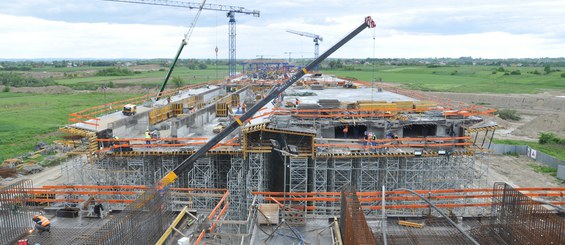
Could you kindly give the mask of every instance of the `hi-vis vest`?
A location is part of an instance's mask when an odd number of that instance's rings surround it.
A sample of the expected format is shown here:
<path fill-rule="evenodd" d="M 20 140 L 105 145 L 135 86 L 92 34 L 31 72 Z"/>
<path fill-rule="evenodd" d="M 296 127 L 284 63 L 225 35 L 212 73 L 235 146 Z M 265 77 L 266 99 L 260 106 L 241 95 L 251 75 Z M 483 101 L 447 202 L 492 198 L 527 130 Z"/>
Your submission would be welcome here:
<path fill-rule="evenodd" d="M 45 227 L 49 225 L 50 225 L 50 221 L 45 217 L 40 215 L 40 216 L 37 217 L 40 219 L 41 223 L 42 226 Z"/>

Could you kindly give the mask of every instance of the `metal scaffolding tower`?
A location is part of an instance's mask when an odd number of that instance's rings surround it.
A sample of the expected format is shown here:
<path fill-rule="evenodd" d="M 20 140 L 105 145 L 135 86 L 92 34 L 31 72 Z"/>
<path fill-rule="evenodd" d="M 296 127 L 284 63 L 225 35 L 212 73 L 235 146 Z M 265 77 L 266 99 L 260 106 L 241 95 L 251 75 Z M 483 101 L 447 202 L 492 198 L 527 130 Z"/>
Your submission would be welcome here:
<path fill-rule="evenodd" d="M 301 158 L 289 157 L 289 192 L 307 192 L 308 174 L 308 158 Z"/>
<path fill-rule="evenodd" d="M 247 215 L 246 196 L 246 185 L 245 178 L 244 159 L 237 157 L 238 158 L 233 157 L 235 158 L 231 158 L 231 167 L 227 174 L 227 188 L 230 193 L 230 204 L 229 217 L 233 219 L 243 219 Z"/>
<path fill-rule="evenodd" d="M 253 196 L 251 193 L 255 191 L 265 191 L 264 184 L 264 178 L 265 154 L 261 153 L 252 153 L 254 152 L 248 154 L 247 158 L 248 164 L 248 168 L 246 176 L 246 202 L 247 200 L 246 206 L 249 206 L 253 200 Z M 258 198 L 258 202 L 262 202 L 262 198 Z"/>
<path fill-rule="evenodd" d="M 374 191 L 381 189 L 383 175 L 382 174 L 382 169 L 378 167 L 381 163 L 387 159 L 381 158 L 361 158 L 360 165 L 360 176 L 358 186 L 357 184 L 359 192 Z"/>
<path fill-rule="evenodd" d="M 335 158 L 333 162 L 333 177 L 330 181 L 331 186 L 330 191 L 340 191 L 344 187 L 352 182 L 353 162 L 353 158 Z"/>
<path fill-rule="evenodd" d="M 212 173 L 212 162 L 210 157 L 204 157 L 206 158 L 201 158 L 196 161 L 190 173 L 189 188 L 201 188 L 203 189 L 208 188 L 213 184 Z M 197 197 L 193 197 L 193 208 L 200 209 L 211 209 L 210 205 L 215 204 L 210 202 L 210 198 L 203 196 L 199 196 Z"/>
<path fill-rule="evenodd" d="M 316 192 L 328 192 L 328 171 L 329 173 L 328 167 L 330 164 L 331 158 L 315 158 L 314 161 L 314 165 L 313 174 L 314 178 L 313 185 L 314 183 L 313 190 Z M 316 215 L 326 215 L 327 209 L 327 202 L 323 201 L 315 201 L 314 205 L 318 208 L 314 211 Z"/>
<path fill-rule="evenodd" d="M 127 158 L 126 160 L 127 162 L 126 175 L 124 179 L 126 185 L 146 185 L 146 179 L 144 175 L 145 171 L 145 167 L 144 160 L 143 158 Z"/>

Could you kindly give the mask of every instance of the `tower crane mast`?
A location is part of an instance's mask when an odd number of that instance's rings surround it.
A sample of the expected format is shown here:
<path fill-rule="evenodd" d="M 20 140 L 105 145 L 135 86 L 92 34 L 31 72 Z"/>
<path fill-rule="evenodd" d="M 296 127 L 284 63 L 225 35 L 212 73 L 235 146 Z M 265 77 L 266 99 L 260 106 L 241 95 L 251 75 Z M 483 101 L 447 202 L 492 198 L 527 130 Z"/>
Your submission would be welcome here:
<path fill-rule="evenodd" d="M 238 13 L 242 14 L 251 15 L 254 17 L 260 17 L 260 11 L 256 10 L 248 10 L 243 7 L 215 4 L 203 4 L 202 9 L 206 10 L 210 10 L 227 12 L 226 17 L 230 18 L 229 19 L 229 75 L 231 77 L 235 76 L 236 72 L 236 25 L 235 14 Z M 106 1 L 132 3 L 152 5 L 157 5 L 164 6 L 185 8 L 192 9 L 199 9 L 201 6 L 201 4 L 181 1 L 169 0 L 103 0 Z M 166 84 L 166 80 L 164 83 Z"/>

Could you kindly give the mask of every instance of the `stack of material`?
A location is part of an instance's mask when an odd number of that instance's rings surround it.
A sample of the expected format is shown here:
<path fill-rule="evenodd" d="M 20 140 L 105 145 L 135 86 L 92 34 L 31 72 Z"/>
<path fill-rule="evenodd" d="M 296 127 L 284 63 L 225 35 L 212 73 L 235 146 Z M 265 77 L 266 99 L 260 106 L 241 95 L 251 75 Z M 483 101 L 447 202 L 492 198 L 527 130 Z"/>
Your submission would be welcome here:
<path fill-rule="evenodd" d="M 340 108 L 340 101 L 335 99 L 320 99 L 322 100 L 318 100 L 318 105 L 319 103 L 321 107 L 325 109 L 335 109 Z"/>
<path fill-rule="evenodd" d="M 302 110 L 317 110 L 321 108 L 321 106 L 317 104 L 306 103 L 302 103 L 300 104 L 299 104 L 297 109 Z"/>
<path fill-rule="evenodd" d="M 385 110 L 393 110 L 397 108 L 396 104 L 378 101 L 358 101 L 358 107 L 359 109 L 372 110 L 380 109 Z"/>
<path fill-rule="evenodd" d="M 437 103 L 433 101 L 414 101 L 414 108 L 417 112 L 421 112 L 432 109 L 436 107 L 437 107 Z"/>
<path fill-rule="evenodd" d="M 414 103 L 414 101 L 395 101 L 394 104 L 396 104 L 396 107 L 400 109 L 413 109 Z"/>
<path fill-rule="evenodd" d="M 323 90 L 324 88 L 325 87 L 321 84 L 314 84 L 312 85 L 311 86 L 311 90 Z"/>

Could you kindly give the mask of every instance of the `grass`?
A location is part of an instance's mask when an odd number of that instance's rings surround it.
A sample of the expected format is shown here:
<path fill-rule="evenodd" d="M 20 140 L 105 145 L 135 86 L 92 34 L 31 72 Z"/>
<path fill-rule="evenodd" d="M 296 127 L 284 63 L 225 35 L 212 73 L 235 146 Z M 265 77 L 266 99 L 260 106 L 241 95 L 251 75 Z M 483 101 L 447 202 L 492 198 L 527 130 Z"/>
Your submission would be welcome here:
<path fill-rule="evenodd" d="M 96 76 L 88 77 L 66 78 L 57 79 L 54 81 L 58 84 L 73 87 L 89 87 L 106 84 L 112 81 L 115 87 L 139 86 L 153 88 L 160 87 L 168 71 L 169 70 L 163 70 L 161 71 L 147 71 L 129 76 Z M 227 66 L 218 66 L 217 70 L 214 66 L 209 66 L 208 69 L 200 70 L 191 70 L 186 67 L 181 66 L 176 68 L 173 72 L 172 76 L 180 76 L 183 80 L 185 84 L 192 83 L 199 83 L 211 80 L 223 79 L 227 74 Z M 168 87 L 172 87 L 175 86 L 171 83 L 172 77 L 168 82 Z"/>
<path fill-rule="evenodd" d="M 552 176 L 556 177 L 557 175 L 557 169 L 555 168 L 549 167 L 547 166 L 543 166 L 535 164 L 529 164 L 530 167 L 537 173 L 547 173 Z"/>
<path fill-rule="evenodd" d="M 495 139 L 494 138 L 493 143 L 499 144 L 518 145 L 527 145 L 532 148 L 542 152 L 544 153 L 565 161 L 565 152 L 563 149 L 563 145 L 555 144 L 539 144 L 538 142 L 530 141 L 508 140 L 501 140 Z"/>
<path fill-rule="evenodd" d="M 498 67 L 490 66 L 473 66 L 445 67 L 429 68 L 425 66 L 384 66 L 358 65 L 354 71 L 347 71 L 342 69 L 336 70 L 322 70 L 323 73 L 335 74 L 342 77 L 349 77 L 364 81 L 371 81 L 381 79 L 385 82 L 392 82 L 401 83 L 412 89 L 427 91 L 450 92 L 464 92 L 473 93 L 477 92 L 502 93 L 536 93 L 548 90 L 558 90 L 565 91 L 565 78 L 560 78 L 560 72 L 554 72 L 547 75 L 538 75 L 527 73 L 536 70 L 543 72 L 543 67 L 510 67 L 504 68 L 509 71 L 520 70 L 522 75 L 504 75 L 503 71 L 492 75 L 492 71 Z"/>
<path fill-rule="evenodd" d="M 13 93 L 0 93 L 0 136 L 0 162 L 8 158 L 12 158 L 34 150 L 35 145 L 41 141 L 49 143 L 61 137 L 56 130 L 67 123 L 69 113 L 74 112 L 103 103 L 105 101 L 115 101 L 135 96 L 131 94 L 118 94 L 106 93 L 106 100 L 103 93 L 85 93 L 59 94 L 55 95 L 51 94 Z"/>

